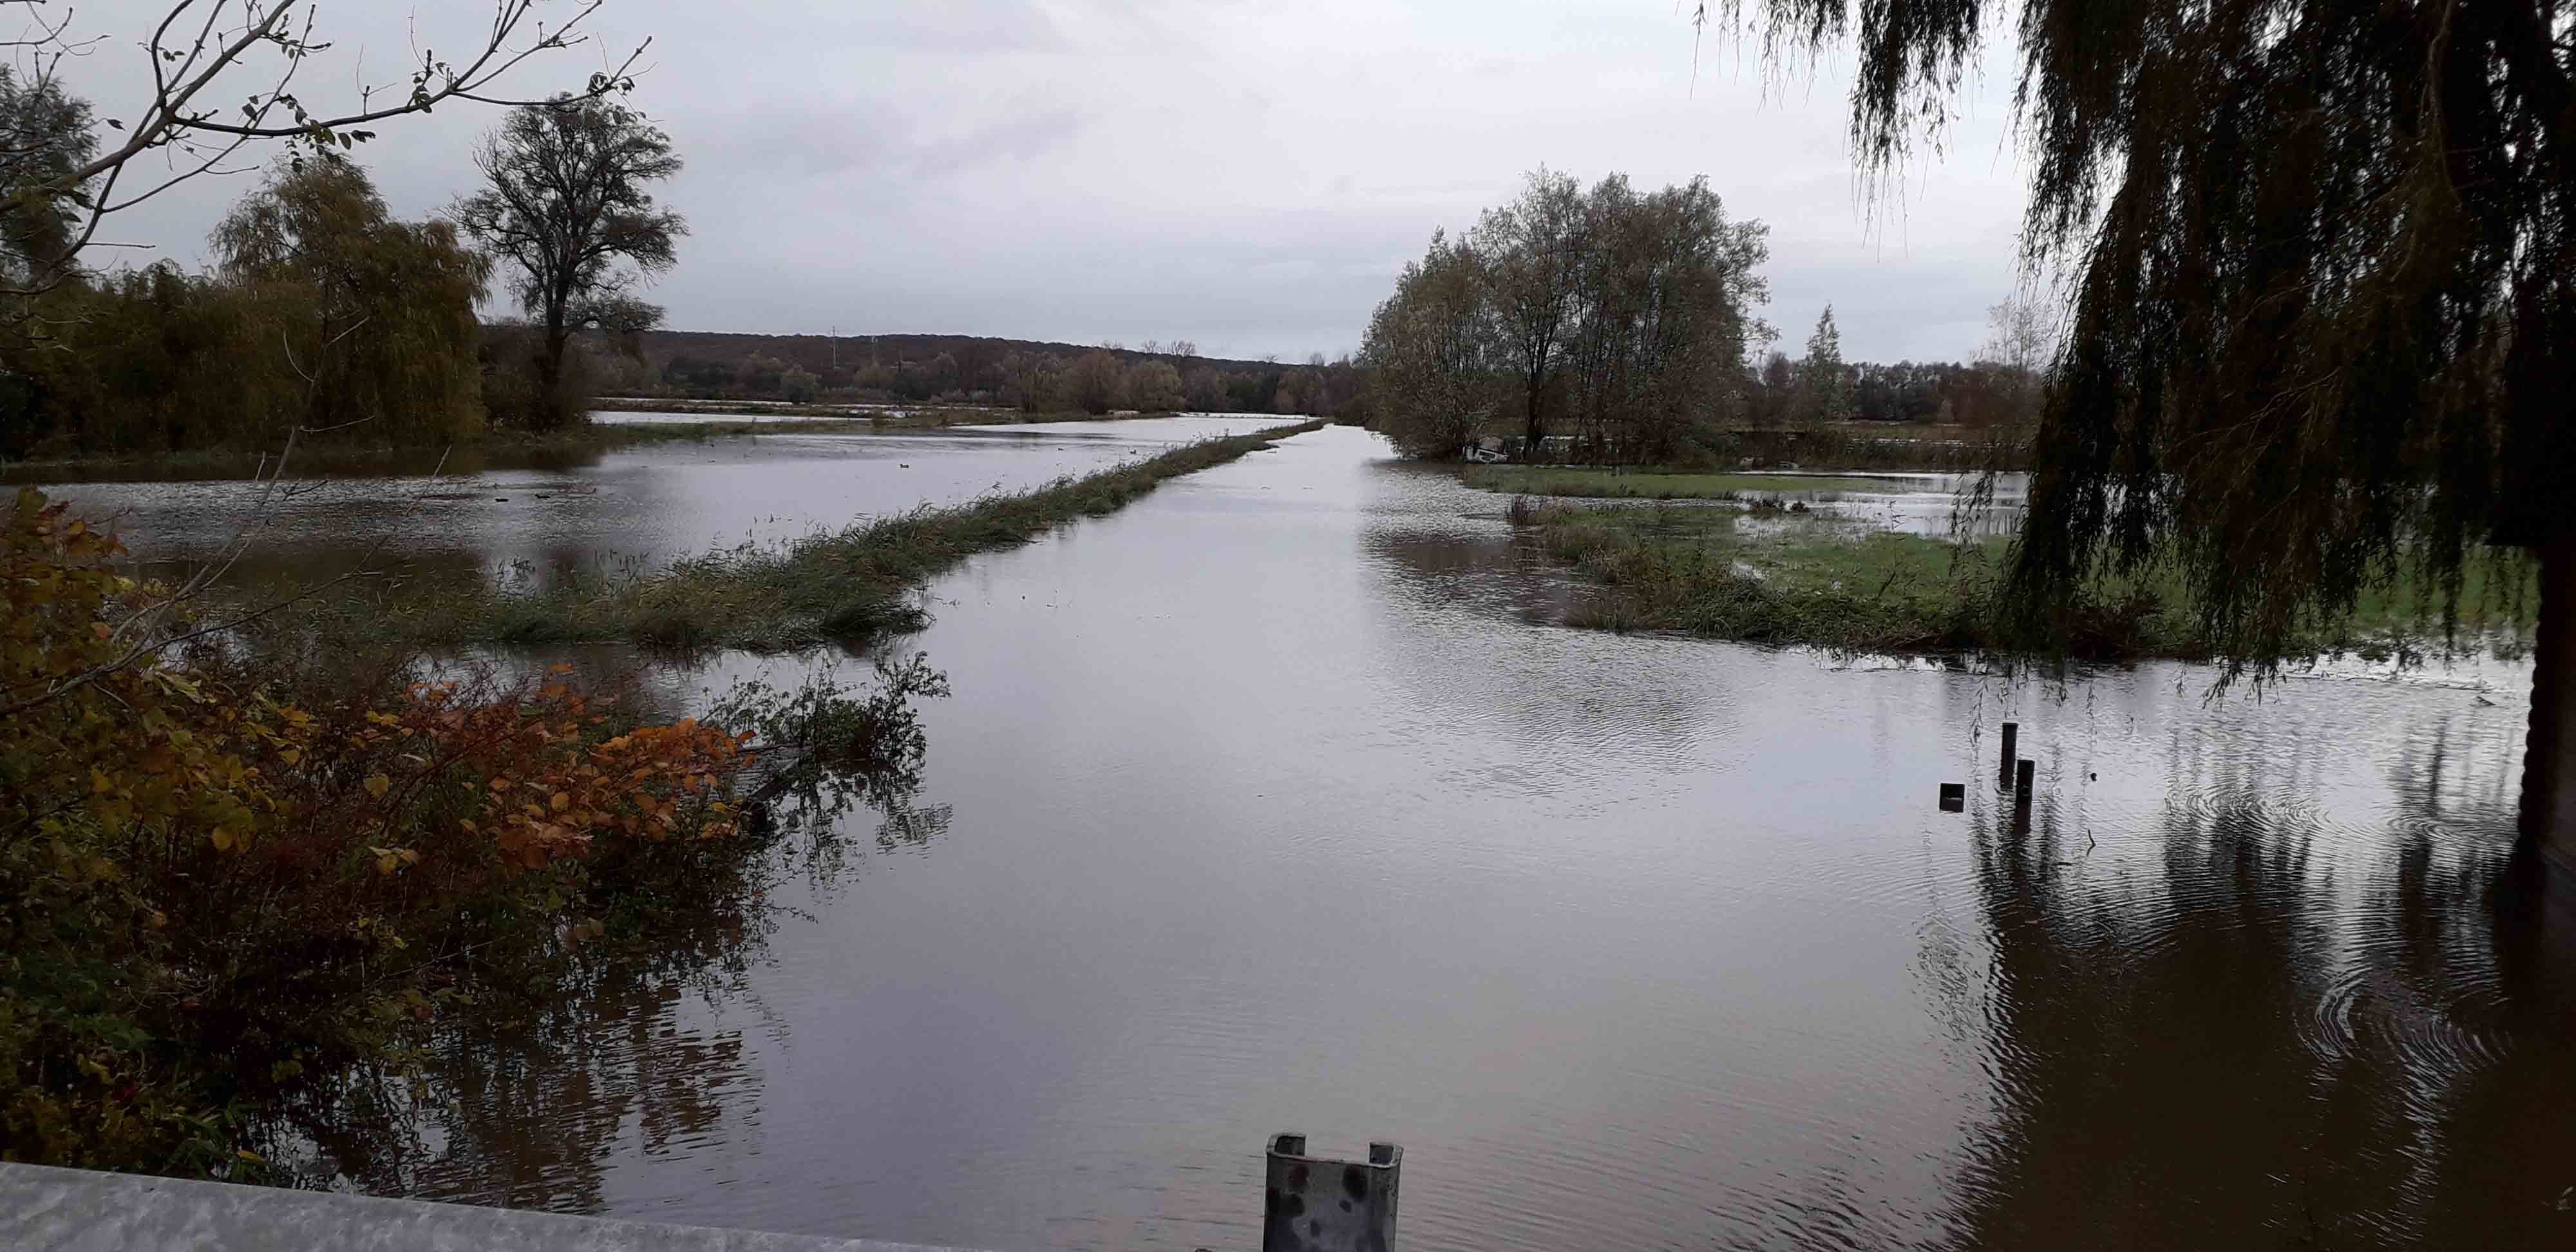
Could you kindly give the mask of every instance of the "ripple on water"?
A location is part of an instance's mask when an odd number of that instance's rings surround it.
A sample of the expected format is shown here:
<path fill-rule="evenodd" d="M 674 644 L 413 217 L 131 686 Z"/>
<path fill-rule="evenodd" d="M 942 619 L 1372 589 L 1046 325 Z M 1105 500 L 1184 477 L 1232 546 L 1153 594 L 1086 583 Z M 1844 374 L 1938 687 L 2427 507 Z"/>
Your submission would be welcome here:
<path fill-rule="evenodd" d="M 1404 1234 L 1411 1248 L 2576 1246 L 2553 1221 L 2576 1145 L 2576 1034 L 2480 904 L 2497 875 L 2520 710 L 2427 684 L 2301 683 L 2206 701 L 2207 673 L 2168 665 L 2090 674 L 2055 692 L 1910 663 L 1862 670 L 1779 650 L 1561 630 L 1533 611 L 1568 584 L 1454 479 L 1388 463 L 1364 432 L 1308 434 L 940 582 L 938 624 L 917 639 L 957 691 L 931 711 L 923 803 L 948 813 L 935 838 L 857 861 L 835 892 L 779 919 L 737 1000 L 636 1036 L 656 1082 L 619 1085 L 645 1062 L 530 1054 L 534 1073 L 456 1131 L 517 1142 L 457 1151 L 614 1214 L 987 1246 L 1240 1247 L 1259 1205 L 1260 1142 L 1280 1129 L 1406 1144 Z M 1989 778 L 1994 720 L 2013 717 L 2044 772 L 2035 830 L 2012 834 L 2009 799 L 1976 784 L 1965 814 L 1932 809 L 1938 782 Z M 725 1111 L 671 1122 L 651 1151 L 625 1127 L 647 1097 L 576 1102 L 562 1092 L 640 1090 L 665 1103 L 693 1082 L 672 1039 L 706 1037 Z"/>

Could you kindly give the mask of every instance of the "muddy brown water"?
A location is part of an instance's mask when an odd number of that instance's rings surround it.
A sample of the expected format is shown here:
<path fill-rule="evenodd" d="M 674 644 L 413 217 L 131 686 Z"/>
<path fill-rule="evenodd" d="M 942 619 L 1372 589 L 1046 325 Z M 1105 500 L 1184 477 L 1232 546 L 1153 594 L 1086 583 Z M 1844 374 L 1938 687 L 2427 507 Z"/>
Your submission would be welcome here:
<path fill-rule="evenodd" d="M 1402 1238 L 1409 1249 L 2576 1247 L 2576 1027 L 2568 964 L 2507 872 L 2527 670 L 2489 661 L 2384 681 L 2343 672 L 2209 701 L 2207 672 L 2163 664 L 2095 674 L 2054 692 L 1917 663 L 1859 663 L 1697 640 L 1584 633 L 1551 624 L 1580 589 L 1511 537 L 1500 499 L 1394 462 L 1370 434 L 1333 427 L 1197 475 L 1026 548 L 981 557 L 929 587 L 936 625 L 895 647 L 926 652 L 956 693 L 928 707 L 928 770 L 910 817 L 851 816 L 858 854 L 791 888 L 731 969 L 685 966 L 561 1006 L 568 1028 L 545 1047 L 485 1053 L 432 1091 L 417 1151 L 352 1182 L 427 1196 L 673 1222 L 1012 1248 L 1256 1247 L 1265 1136 L 1303 1130 L 1321 1152 L 1403 1143 Z M 2039 772 L 2036 828 L 2017 836 L 1994 785 L 1997 722 L 2010 717 Z M 734 657 L 673 689 L 835 661 Z M 1969 783 L 1966 813 L 1937 809 L 1941 782 Z"/>

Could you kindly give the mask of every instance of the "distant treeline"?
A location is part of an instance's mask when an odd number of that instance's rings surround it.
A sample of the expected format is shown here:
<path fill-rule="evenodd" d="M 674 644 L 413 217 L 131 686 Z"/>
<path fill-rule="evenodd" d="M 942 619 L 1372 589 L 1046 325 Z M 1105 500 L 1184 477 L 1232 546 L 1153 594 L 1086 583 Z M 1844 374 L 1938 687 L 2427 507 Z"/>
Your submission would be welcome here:
<path fill-rule="evenodd" d="M 597 335 L 586 341 L 589 374 L 602 394 L 710 400 L 781 400 L 802 403 L 990 403 L 1032 411 L 1243 411 L 1357 418 L 1365 390 L 1350 359 L 1328 362 L 1318 353 L 1302 364 L 1202 357 L 1190 341 L 1092 347 L 983 337 L 936 335 L 773 336 L 656 330 L 624 342 Z"/>

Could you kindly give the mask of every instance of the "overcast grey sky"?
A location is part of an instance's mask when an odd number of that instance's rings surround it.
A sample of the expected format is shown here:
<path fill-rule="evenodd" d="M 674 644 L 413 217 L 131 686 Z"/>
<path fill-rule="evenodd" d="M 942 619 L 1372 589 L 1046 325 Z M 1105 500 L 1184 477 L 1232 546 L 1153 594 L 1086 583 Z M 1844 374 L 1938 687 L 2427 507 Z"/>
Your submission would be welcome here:
<path fill-rule="evenodd" d="M 1772 85 L 1752 53 L 1712 40 L 1693 79 L 1692 27 L 1671 0 L 943 0 L 902 5 L 881 0 L 611 0 L 591 21 L 595 46 L 537 59 L 515 78 L 527 95 L 570 84 L 648 35 L 655 41 L 632 101 L 669 131 L 689 167 L 663 194 L 693 225 L 678 268 L 652 290 L 675 328 L 793 333 L 942 332 L 1083 342 L 1191 339 L 1212 356 L 1336 354 L 1355 347 L 1370 311 L 1436 227 L 1462 228 L 1542 162 L 1590 181 L 1616 170 L 1649 187 L 1707 174 L 1732 216 L 1771 224 L 1770 318 L 1793 356 L 1830 301 L 1850 359 L 1963 358 L 1984 338 L 1984 309 L 2011 292 L 2024 171 L 2008 142 L 2009 82 L 2002 59 L 1962 101 L 1947 156 L 1917 161 L 1892 196 L 1867 198 L 1850 159 L 1842 62 Z M 413 42 L 460 49 L 490 17 L 485 0 L 322 0 L 317 29 L 336 43 L 297 83 L 317 108 L 347 103 L 357 80 L 399 78 Z M 462 106 L 388 124 L 359 152 L 398 213 L 428 215 L 473 183 L 468 151 L 493 111 Z M 107 118 L 133 112 L 147 70 L 136 44 L 169 7 L 165 0 L 92 0 L 76 28 L 111 38 L 63 73 Z M 201 264 L 207 230 L 250 179 L 206 180 L 119 216 L 114 237 Z"/>

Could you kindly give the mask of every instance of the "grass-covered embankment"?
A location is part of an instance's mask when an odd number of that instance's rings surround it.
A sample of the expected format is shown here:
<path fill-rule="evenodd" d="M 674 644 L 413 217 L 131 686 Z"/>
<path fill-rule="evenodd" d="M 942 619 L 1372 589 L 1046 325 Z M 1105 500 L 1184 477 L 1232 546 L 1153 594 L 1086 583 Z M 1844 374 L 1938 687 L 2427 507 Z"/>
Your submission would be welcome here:
<path fill-rule="evenodd" d="M 1738 500 L 1790 493 L 1880 491 L 1903 490 L 1902 481 L 1820 475 L 1695 472 L 1646 468 L 1508 465 L 1475 465 L 1462 468 L 1461 479 L 1469 486 L 1502 493 L 1585 498 Z"/>
<path fill-rule="evenodd" d="M 2037 641 L 2020 632 L 2000 597 L 2003 539 L 1962 542 L 1869 529 L 1813 514 L 1771 514 L 1758 522 L 1735 510 L 1712 508 L 1593 508 L 1515 500 L 1512 517 L 1534 528 L 1545 549 L 1609 590 L 1570 615 L 1570 625 L 1617 630 L 1667 630 L 1741 641 L 1875 653 L 2060 650 L 2080 660 L 2203 659 L 2212 653 L 2185 585 L 2168 570 L 2133 578 L 2100 577 L 2058 615 L 2056 637 Z M 2443 652 L 2449 646 L 2430 590 L 2408 575 L 2367 592 L 2348 621 L 2315 628 L 2301 650 L 2316 655 L 2401 656 Z M 2527 638 L 2538 608 L 2526 570 L 2472 564 L 2461 603 L 2457 648 L 2514 651 Z"/>
<path fill-rule="evenodd" d="M 422 645 L 623 641 L 660 646 L 777 649 L 865 639 L 886 630 L 917 627 L 922 617 L 908 595 L 920 583 L 978 552 L 1017 546 L 1065 523 L 1114 511 L 1171 478 L 1237 459 L 1283 437 L 1320 428 L 1319 420 L 1199 442 L 1086 476 L 1068 477 L 1034 490 L 870 520 L 782 545 L 711 552 L 655 572 L 626 576 L 594 571 L 544 589 L 430 587 L 354 593 L 365 598 L 342 607 L 364 614 L 369 632 Z"/>

